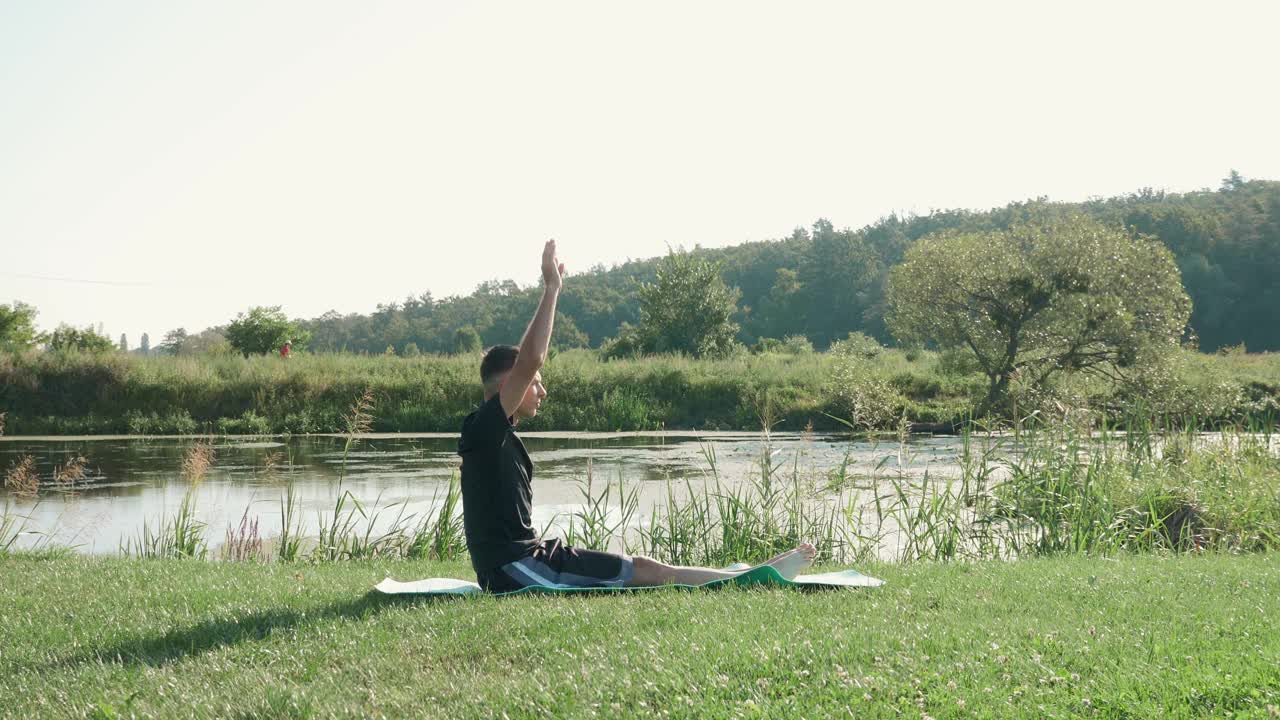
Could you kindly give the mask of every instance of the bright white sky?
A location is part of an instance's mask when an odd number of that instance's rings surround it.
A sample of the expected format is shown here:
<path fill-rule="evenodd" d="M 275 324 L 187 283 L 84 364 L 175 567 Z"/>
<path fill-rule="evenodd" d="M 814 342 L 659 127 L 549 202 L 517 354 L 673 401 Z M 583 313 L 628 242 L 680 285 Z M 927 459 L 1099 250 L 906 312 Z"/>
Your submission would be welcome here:
<path fill-rule="evenodd" d="M 666 246 L 717 246 L 781 237 L 821 217 L 856 228 L 892 211 L 990 207 L 1042 195 L 1063 201 L 1125 193 L 1147 186 L 1175 191 L 1214 187 L 1233 167 L 1249 178 L 1280 179 L 1280 115 L 1276 103 L 1278 2 L 935 3 L 561 2 L 80 2 L 0 0 L 0 302 L 23 300 L 40 308 L 39 326 L 103 324 L 109 336 L 150 334 L 153 344 L 177 325 L 194 331 L 227 321 L 251 305 L 281 304 L 294 317 L 372 310 L 376 304 L 431 290 L 437 297 L 467 293 L 486 278 L 534 282 L 543 239 L 555 236 L 570 271 L 664 253 Z"/>

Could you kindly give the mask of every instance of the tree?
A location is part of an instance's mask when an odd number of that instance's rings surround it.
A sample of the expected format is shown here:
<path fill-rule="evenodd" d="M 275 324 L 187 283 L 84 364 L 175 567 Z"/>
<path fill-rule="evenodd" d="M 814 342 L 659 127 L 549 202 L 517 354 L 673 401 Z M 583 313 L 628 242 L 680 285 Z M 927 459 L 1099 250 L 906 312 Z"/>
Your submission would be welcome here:
<path fill-rule="evenodd" d="M 805 332 L 820 347 L 826 347 L 852 330 L 865 328 L 864 316 L 873 305 L 880 288 L 878 282 L 884 273 L 878 257 L 862 235 L 848 229 L 836 231 L 831 223 L 824 219 L 814 223 L 809 248 L 799 267 L 795 280 L 798 284 L 799 308 L 803 308 Z"/>
<path fill-rule="evenodd" d="M 481 339 L 475 328 L 469 325 L 457 329 L 454 334 L 453 345 L 453 350 L 454 354 L 467 354 L 481 351 Z"/>
<path fill-rule="evenodd" d="M 79 329 L 62 323 L 50 336 L 48 342 L 49 349 L 57 351 L 76 350 L 87 352 L 106 352 L 116 349 L 115 344 L 107 337 L 98 333 L 92 326 L 88 326 L 83 329 Z"/>
<path fill-rule="evenodd" d="M 292 341 L 293 350 L 300 350 L 310 337 L 310 332 L 301 329 L 286 317 L 280 306 L 258 306 L 250 308 L 247 313 L 239 313 L 227 328 L 225 335 L 233 348 L 247 357 L 252 354 L 266 354 L 274 351 L 288 341 Z"/>
<path fill-rule="evenodd" d="M 37 332 L 35 322 L 37 311 L 35 307 L 19 301 L 15 301 L 10 305 L 0 304 L 0 349 L 26 349 L 45 339 L 41 333 Z"/>
<path fill-rule="evenodd" d="M 157 346 L 157 351 L 163 354 L 175 356 L 189 354 L 189 336 L 185 328 L 180 327 L 166 333 L 162 340 L 161 344 Z"/>
<path fill-rule="evenodd" d="M 1007 230 L 986 232 L 944 232 L 924 238 L 907 252 L 903 263 L 891 272 L 889 325 L 898 339 L 908 343 L 933 342 L 944 348 L 966 348 L 990 380 L 982 411 L 993 410 L 1003 402 L 1015 373 L 1039 387 L 1057 372 L 1074 370 L 1121 371 L 1135 362 L 1141 352 L 1176 349 L 1190 314 L 1190 303 L 1170 251 L 1154 239 L 1136 236 L 1079 215 L 1015 224 Z"/>
<path fill-rule="evenodd" d="M 148 333 L 143 333 L 140 340 L 139 351 L 144 355 L 149 355 L 151 349 L 149 335 Z"/>
<path fill-rule="evenodd" d="M 128 352 L 129 347 L 126 334 L 122 333 L 120 339 L 118 347 L 121 352 Z"/>
<path fill-rule="evenodd" d="M 727 355 L 733 350 L 738 326 L 732 319 L 738 310 L 739 291 L 728 287 L 720 276 L 718 265 L 683 251 L 671 251 L 658 266 L 655 283 L 644 283 L 639 290 L 641 323 L 638 331 L 641 345 L 646 352 L 682 352 L 697 357 L 717 357 Z"/>

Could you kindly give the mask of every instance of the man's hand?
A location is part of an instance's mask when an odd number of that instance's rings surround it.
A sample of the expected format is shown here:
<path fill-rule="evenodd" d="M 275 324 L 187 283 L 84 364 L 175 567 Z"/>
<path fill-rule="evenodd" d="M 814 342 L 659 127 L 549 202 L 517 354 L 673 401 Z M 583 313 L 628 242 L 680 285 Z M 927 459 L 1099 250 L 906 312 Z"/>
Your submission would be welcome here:
<path fill-rule="evenodd" d="M 556 244 L 554 238 L 545 243 L 542 260 L 542 271 L 545 287 L 559 289 L 562 285 L 565 272 L 564 263 L 559 263 L 556 253 Z"/>

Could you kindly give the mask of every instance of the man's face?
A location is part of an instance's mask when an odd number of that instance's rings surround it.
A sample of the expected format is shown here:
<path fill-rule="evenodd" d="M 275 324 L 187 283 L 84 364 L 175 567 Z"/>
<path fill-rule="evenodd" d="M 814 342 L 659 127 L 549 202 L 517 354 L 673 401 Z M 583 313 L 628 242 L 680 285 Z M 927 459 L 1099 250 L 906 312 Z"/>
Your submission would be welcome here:
<path fill-rule="evenodd" d="M 530 418 L 535 416 L 543 399 L 547 396 L 547 392 L 542 383 L 541 372 L 535 374 L 533 381 L 527 390 L 521 403 L 516 412 L 517 418 Z"/>

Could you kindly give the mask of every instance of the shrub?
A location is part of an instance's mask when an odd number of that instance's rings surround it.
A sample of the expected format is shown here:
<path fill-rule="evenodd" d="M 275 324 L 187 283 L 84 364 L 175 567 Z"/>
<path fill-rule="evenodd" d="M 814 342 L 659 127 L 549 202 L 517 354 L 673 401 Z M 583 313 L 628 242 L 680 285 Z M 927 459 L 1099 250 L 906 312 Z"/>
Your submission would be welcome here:
<path fill-rule="evenodd" d="M 814 352 L 814 346 L 806 336 L 802 335 L 788 335 L 783 340 L 780 349 L 784 353 L 796 355 L 810 354 Z"/>
<path fill-rule="evenodd" d="M 879 356 L 885 350 L 875 339 L 861 332 L 851 332 L 845 339 L 834 342 L 829 350 L 834 353 L 852 356 L 870 360 Z"/>

